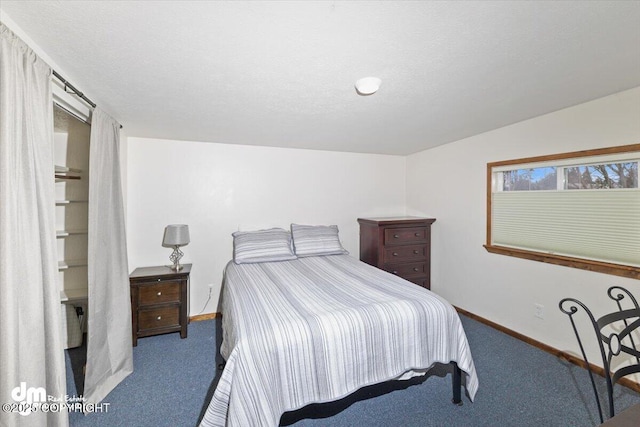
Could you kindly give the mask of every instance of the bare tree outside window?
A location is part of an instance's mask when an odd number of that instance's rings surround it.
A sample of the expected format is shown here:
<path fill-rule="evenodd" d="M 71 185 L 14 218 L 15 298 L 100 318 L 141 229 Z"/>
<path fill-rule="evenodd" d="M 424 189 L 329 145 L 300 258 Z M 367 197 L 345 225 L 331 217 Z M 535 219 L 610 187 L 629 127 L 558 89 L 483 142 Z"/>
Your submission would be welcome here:
<path fill-rule="evenodd" d="M 615 163 L 595 165 L 584 165 L 569 167 L 565 168 L 565 188 L 569 190 L 578 189 L 606 189 L 629 188 L 638 188 L 638 162 L 630 162 L 628 163 Z"/>
<path fill-rule="evenodd" d="M 503 172 L 503 191 L 526 191 L 549 190 L 556 190 L 557 184 L 557 174 L 556 167 L 542 167 L 538 168 L 520 169 Z"/>

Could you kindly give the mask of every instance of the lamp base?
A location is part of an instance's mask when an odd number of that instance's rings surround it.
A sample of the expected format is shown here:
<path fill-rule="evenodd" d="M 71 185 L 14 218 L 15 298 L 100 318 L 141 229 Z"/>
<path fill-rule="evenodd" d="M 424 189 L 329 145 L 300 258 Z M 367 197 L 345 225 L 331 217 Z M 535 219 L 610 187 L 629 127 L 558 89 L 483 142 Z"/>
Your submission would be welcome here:
<path fill-rule="evenodd" d="M 175 271 L 180 271 L 183 267 L 179 264 L 180 260 L 184 254 L 183 253 L 179 248 L 180 247 L 176 245 L 171 255 L 170 254 L 170 259 L 173 263 L 172 265 L 168 267 Z"/>

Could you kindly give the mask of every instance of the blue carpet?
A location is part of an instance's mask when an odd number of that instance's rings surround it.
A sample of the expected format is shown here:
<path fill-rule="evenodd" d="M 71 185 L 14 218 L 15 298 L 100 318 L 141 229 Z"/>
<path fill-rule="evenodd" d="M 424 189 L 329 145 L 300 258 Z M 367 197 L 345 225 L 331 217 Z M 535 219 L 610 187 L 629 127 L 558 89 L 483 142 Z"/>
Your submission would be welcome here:
<path fill-rule="evenodd" d="M 592 426 L 600 423 L 587 371 L 468 318 L 461 316 L 478 372 L 480 388 L 473 403 L 464 397 L 464 406 L 451 405 L 451 380 L 444 366 L 426 378 L 390 382 L 365 388 L 342 400 L 326 404 L 314 404 L 282 416 L 282 424 L 296 427 L 319 426 L 351 427 L 394 426 L 523 426 Z M 134 372 L 103 400 L 110 404 L 107 412 L 85 415 L 70 413 L 70 426 L 195 426 L 205 411 L 219 377 L 216 366 L 220 361 L 217 351 L 221 334 L 219 321 L 191 322 L 187 339 L 181 340 L 178 333 L 140 339 L 134 350 Z M 81 371 L 84 360 L 84 347 L 66 351 L 68 393 L 71 397 L 82 393 Z M 640 402 L 640 394 L 616 385 L 615 392 L 616 412 Z M 604 380 L 597 376 L 598 385 L 604 393 L 606 389 Z"/>

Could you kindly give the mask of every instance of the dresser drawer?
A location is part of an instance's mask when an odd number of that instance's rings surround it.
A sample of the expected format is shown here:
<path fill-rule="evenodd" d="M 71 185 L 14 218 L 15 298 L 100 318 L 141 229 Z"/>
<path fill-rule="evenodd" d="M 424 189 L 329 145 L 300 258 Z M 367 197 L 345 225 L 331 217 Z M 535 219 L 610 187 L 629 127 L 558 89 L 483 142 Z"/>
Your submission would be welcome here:
<path fill-rule="evenodd" d="M 408 245 L 406 246 L 402 246 L 386 248 L 384 250 L 384 264 L 390 264 L 400 262 L 425 259 L 428 254 L 428 249 L 426 245 Z"/>
<path fill-rule="evenodd" d="M 416 262 L 418 263 L 396 264 L 388 264 L 383 267 L 383 269 L 391 273 L 402 277 L 422 275 L 425 275 L 427 271 L 427 262 Z"/>
<path fill-rule="evenodd" d="M 138 325 L 141 332 L 147 329 L 151 329 L 174 326 L 180 326 L 179 315 L 179 306 L 175 306 L 159 307 L 158 308 L 144 309 L 140 308 L 138 314 Z"/>
<path fill-rule="evenodd" d="M 428 227 L 412 227 L 410 228 L 388 228 L 384 230 L 384 245 L 402 245 L 416 243 L 426 242 L 428 237 Z"/>
<path fill-rule="evenodd" d="M 405 279 L 422 287 L 429 289 L 430 287 L 430 283 L 429 276 L 424 276 L 420 277 L 405 277 Z"/>
<path fill-rule="evenodd" d="M 151 285 L 144 286 L 140 286 L 139 291 L 139 305 L 141 306 L 148 305 L 171 302 L 179 302 L 180 300 L 181 283 L 178 281 L 160 281 Z"/>

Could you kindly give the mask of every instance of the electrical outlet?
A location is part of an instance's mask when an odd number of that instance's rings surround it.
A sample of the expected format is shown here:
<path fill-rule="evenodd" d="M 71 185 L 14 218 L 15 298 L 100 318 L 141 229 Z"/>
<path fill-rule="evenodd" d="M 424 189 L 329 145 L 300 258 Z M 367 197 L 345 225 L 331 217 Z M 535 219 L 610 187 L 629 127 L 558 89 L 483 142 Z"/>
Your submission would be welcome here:
<path fill-rule="evenodd" d="M 540 304 L 536 303 L 534 305 L 534 316 L 541 319 L 544 319 L 544 306 Z"/>

